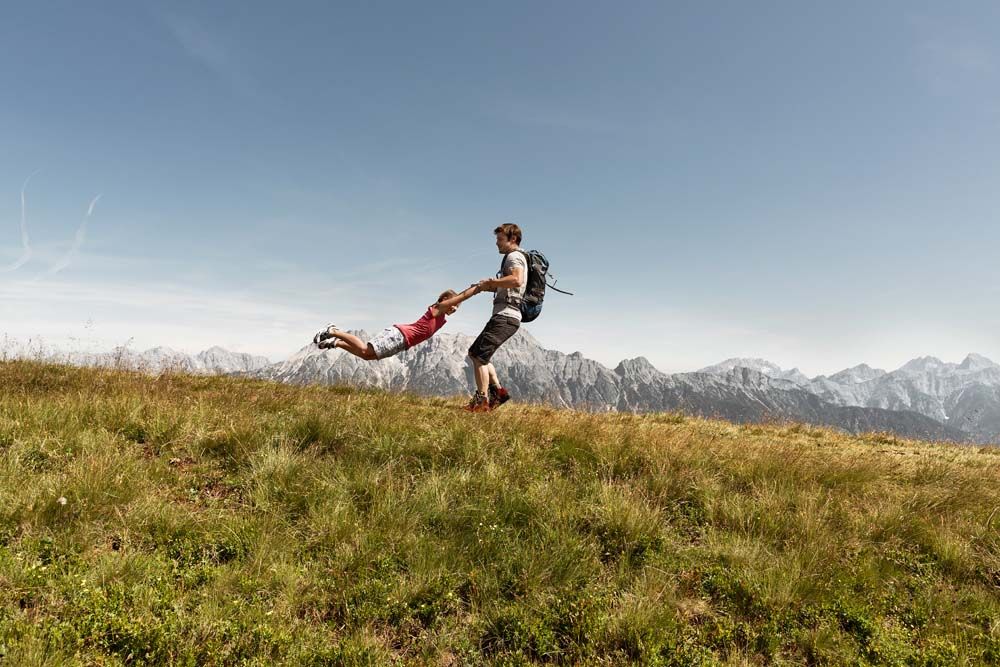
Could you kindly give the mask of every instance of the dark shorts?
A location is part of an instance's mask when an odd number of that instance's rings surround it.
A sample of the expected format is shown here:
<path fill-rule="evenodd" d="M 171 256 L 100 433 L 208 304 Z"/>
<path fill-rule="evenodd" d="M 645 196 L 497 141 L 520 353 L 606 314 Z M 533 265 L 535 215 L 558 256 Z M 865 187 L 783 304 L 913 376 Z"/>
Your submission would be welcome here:
<path fill-rule="evenodd" d="M 516 333 L 520 325 L 520 321 L 505 315 L 495 315 L 487 323 L 485 327 L 469 349 L 469 356 L 484 365 L 489 363 L 496 350 L 512 336 Z"/>

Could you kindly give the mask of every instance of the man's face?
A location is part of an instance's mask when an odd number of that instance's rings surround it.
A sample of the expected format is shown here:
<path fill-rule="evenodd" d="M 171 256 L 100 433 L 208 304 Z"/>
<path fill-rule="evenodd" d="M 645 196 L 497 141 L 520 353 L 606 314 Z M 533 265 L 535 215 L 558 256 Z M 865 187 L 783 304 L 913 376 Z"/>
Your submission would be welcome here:
<path fill-rule="evenodd" d="M 506 234 L 502 232 L 496 233 L 496 245 L 500 254 L 505 254 L 513 249 L 514 245 L 508 238 Z"/>

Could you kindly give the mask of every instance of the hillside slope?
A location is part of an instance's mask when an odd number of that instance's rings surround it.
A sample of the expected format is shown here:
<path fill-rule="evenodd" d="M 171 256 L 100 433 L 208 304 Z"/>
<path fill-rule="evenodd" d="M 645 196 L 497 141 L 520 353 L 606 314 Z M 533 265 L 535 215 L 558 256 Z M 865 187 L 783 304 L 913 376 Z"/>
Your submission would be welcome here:
<path fill-rule="evenodd" d="M 11 361 L 0 365 L 0 661 L 4 664 L 635 664 L 687 665 L 802 664 L 971 665 L 1000 664 L 1000 449 L 927 444 L 877 434 L 854 437 L 810 426 L 742 426 L 669 414 L 595 414 L 511 405 L 492 415 L 468 415 L 456 401 L 218 377 L 147 375 Z"/>

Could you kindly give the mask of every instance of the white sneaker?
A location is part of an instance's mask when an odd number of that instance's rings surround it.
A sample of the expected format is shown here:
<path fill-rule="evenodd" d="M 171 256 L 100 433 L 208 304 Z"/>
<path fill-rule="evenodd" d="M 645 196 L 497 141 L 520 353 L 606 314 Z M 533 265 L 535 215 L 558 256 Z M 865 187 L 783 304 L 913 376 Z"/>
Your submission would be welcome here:
<path fill-rule="evenodd" d="M 338 331 L 337 327 L 333 324 L 330 324 L 323 330 L 317 333 L 313 338 L 313 343 L 321 347 L 325 347 L 320 344 L 334 337 L 331 332 Z"/>

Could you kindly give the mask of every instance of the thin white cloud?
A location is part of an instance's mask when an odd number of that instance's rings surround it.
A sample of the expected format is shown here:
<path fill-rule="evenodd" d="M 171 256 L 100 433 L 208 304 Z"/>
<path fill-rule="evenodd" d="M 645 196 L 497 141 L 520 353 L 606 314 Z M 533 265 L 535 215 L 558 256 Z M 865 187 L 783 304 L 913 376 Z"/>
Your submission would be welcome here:
<path fill-rule="evenodd" d="M 8 266 L 4 267 L 0 267 L 0 272 L 13 272 L 28 262 L 31 258 L 33 253 L 30 242 L 30 237 L 28 232 L 26 210 L 26 190 L 28 185 L 34 176 L 38 174 L 41 170 L 37 170 L 29 175 L 23 184 L 20 195 L 21 207 L 20 229 L 22 244 L 22 251 L 20 257 Z"/>
<path fill-rule="evenodd" d="M 72 261 L 78 254 L 85 240 L 87 223 L 92 215 L 96 205 L 102 196 L 99 194 L 92 199 L 82 222 L 75 232 L 73 244 L 66 254 L 57 261 L 46 273 L 48 275 L 55 274 L 69 266 Z"/>

